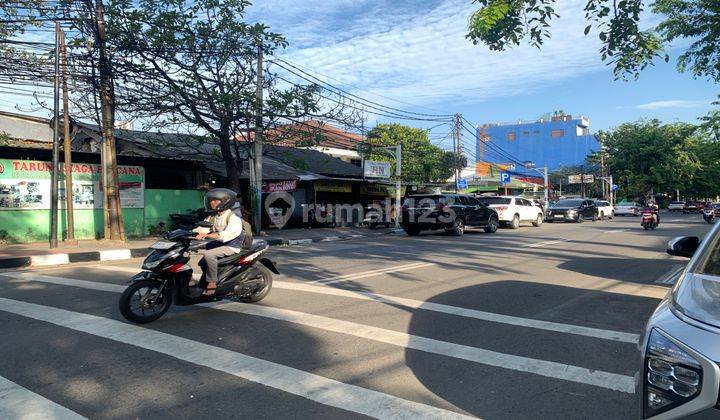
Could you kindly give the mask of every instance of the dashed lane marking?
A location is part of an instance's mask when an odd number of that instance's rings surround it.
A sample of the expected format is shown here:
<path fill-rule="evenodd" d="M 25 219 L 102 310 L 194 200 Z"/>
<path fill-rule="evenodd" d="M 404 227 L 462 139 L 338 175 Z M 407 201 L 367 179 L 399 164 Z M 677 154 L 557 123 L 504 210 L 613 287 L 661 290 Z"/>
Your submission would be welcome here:
<path fill-rule="evenodd" d="M 86 418 L 60 405 L 37 394 L 5 378 L 0 376 L 0 419 L 15 419 L 30 420 L 41 419 L 64 420 L 80 420 Z"/>
<path fill-rule="evenodd" d="M 569 242 L 571 240 L 569 239 L 561 239 L 557 240 L 547 241 L 535 243 L 523 245 L 523 247 L 532 248 L 536 248 L 565 242 Z"/>
<path fill-rule="evenodd" d="M 472 418 L 462 414 L 407 400 L 387 394 L 334 380 L 301 370 L 203 343 L 101 317 L 4 298 L 0 298 L 0 310 L 88 334 L 164 354 L 189 363 L 206 367 L 263 385 L 306 398 L 319 403 L 377 418 L 411 419 L 416 418 L 446 418 L 467 419 Z"/>
<path fill-rule="evenodd" d="M 235 302 L 225 303 L 219 302 L 196 305 L 214 309 L 274 319 L 362 338 L 402 347 L 483 364 L 557 379 L 586 384 L 627 393 L 634 393 L 634 377 L 596 370 L 549 361 L 507 354 L 479 348 L 447 342 L 367 325 L 284 309 Z M 120 292 L 126 287 L 117 285 L 50 276 L 42 276 L 22 275 L 22 279 L 66 285 L 97 290 Z"/>

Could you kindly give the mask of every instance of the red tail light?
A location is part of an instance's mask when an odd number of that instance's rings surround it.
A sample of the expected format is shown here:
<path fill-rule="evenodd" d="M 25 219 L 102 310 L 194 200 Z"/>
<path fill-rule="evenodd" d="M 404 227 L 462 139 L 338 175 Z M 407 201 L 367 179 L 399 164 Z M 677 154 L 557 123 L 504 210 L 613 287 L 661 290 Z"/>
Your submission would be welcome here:
<path fill-rule="evenodd" d="M 508 206 L 497 206 L 495 208 L 498 213 L 501 213 L 508 209 Z"/>

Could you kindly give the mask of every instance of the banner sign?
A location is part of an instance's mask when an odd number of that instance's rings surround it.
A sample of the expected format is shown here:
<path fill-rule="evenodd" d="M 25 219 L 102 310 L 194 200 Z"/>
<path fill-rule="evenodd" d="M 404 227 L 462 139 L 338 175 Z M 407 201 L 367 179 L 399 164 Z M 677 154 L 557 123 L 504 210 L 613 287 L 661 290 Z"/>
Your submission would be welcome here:
<path fill-rule="evenodd" d="M 297 180 L 286 180 L 288 181 L 270 182 L 263 182 L 262 187 L 262 192 L 265 193 L 279 192 L 283 191 L 288 192 L 293 191 L 297 189 Z"/>
<path fill-rule="evenodd" d="M 571 184 L 590 183 L 594 183 L 594 175 L 569 175 L 568 178 L 568 183 Z M 582 181 L 581 179 L 582 176 Z"/>
<path fill-rule="evenodd" d="M 395 198 L 396 192 L 396 187 L 392 185 L 376 184 L 367 184 L 365 185 L 361 185 L 360 193 L 366 195 L 373 195 L 391 197 Z M 402 185 L 401 190 L 401 197 L 405 194 L 406 187 Z"/>
<path fill-rule="evenodd" d="M 352 185 L 348 184 L 349 183 L 343 184 L 336 184 L 324 182 L 317 182 L 315 185 L 315 190 L 318 192 L 327 192 L 348 193 L 352 193 Z"/>
<path fill-rule="evenodd" d="M 392 173 L 390 163 L 385 162 L 373 161 L 366 160 L 364 163 L 364 176 L 372 178 L 390 178 Z"/>
<path fill-rule="evenodd" d="M 51 162 L 24 160 L 0 159 L 0 210 L 37 209 L 50 209 L 51 179 Z M 103 207 L 101 166 L 97 164 L 76 163 L 72 165 L 72 177 L 74 209 L 99 209 Z M 144 208 L 144 168 L 137 166 L 118 166 L 119 183 L 121 206 L 125 208 Z M 65 208 L 65 174 L 64 164 L 60 162 L 59 171 L 59 208 Z"/>

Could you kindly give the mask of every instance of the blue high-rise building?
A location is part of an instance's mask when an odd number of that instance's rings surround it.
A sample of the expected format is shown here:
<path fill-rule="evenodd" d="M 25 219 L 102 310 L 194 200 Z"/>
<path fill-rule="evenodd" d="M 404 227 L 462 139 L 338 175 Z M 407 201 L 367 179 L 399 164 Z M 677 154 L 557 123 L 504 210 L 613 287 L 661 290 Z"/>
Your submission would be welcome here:
<path fill-rule="evenodd" d="M 534 122 L 520 122 L 516 124 L 486 124 L 477 128 L 478 132 L 476 150 L 477 161 L 481 162 L 504 163 L 512 163 L 507 155 L 511 156 L 521 162 L 532 161 L 537 169 L 546 165 L 551 171 L 563 166 L 578 165 L 583 163 L 588 155 L 600 149 L 600 145 L 596 137 L 589 132 L 589 120 L 585 117 L 573 118 L 569 115 L 562 115 L 539 120 Z M 484 138 L 485 144 L 480 140 Z"/>

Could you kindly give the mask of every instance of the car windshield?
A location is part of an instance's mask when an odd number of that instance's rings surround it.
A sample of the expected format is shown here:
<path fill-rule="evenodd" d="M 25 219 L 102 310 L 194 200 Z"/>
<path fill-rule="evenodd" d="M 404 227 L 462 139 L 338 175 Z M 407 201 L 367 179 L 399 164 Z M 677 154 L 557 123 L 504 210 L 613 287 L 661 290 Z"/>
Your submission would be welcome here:
<path fill-rule="evenodd" d="M 638 206 L 636 202 L 623 202 L 625 203 L 620 203 L 619 206 L 632 207 Z"/>
<path fill-rule="evenodd" d="M 482 203 L 489 205 L 498 204 L 510 204 L 511 200 L 510 198 L 498 197 L 479 197 L 478 200 Z"/>
<path fill-rule="evenodd" d="M 556 203 L 555 203 L 554 207 L 580 207 L 583 202 L 583 200 L 561 200 Z"/>

